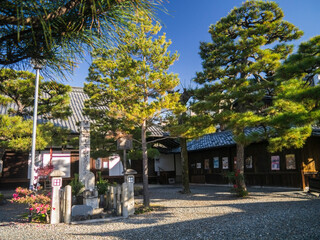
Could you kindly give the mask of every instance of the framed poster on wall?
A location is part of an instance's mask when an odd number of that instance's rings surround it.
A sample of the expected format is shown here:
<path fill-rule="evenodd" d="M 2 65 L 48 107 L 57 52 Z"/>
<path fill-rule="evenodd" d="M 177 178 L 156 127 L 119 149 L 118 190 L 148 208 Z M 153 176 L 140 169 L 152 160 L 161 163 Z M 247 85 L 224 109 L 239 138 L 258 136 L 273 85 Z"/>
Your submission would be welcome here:
<path fill-rule="evenodd" d="M 294 154 L 287 154 L 286 156 L 285 154 L 286 162 L 286 169 L 296 169 L 296 165 L 295 156 Z"/>
<path fill-rule="evenodd" d="M 228 169 L 229 167 L 228 157 L 223 157 L 222 160 L 222 168 L 224 169 Z"/>
<path fill-rule="evenodd" d="M 280 156 L 271 156 L 271 170 L 280 170 Z"/>
<path fill-rule="evenodd" d="M 197 163 L 196 166 L 197 169 L 201 169 L 201 163 Z"/>
<path fill-rule="evenodd" d="M 245 164 L 246 168 L 252 168 L 252 156 L 248 156 L 245 160 Z"/>
<path fill-rule="evenodd" d="M 213 160 L 213 166 L 215 169 L 219 168 L 219 157 L 214 157 Z"/>
<path fill-rule="evenodd" d="M 206 170 L 210 169 L 209 164 L 209 159 L 205 159 L 204 162 L 204 169 Z"/>

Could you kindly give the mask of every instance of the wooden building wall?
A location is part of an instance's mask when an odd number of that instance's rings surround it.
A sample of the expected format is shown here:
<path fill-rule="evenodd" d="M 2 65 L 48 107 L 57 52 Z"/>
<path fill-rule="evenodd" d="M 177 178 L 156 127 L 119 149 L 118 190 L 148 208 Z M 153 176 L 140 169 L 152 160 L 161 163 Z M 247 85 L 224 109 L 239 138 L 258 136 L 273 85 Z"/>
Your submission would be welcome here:
<path fill-rule="evenodd" d="M 302 149 L 297 149 L 283 150 L 282 152 L 270 153 L 267 150 L 267 143 L 265 142 L 251 144 L 251 145 L 245 148 L 245 158 L 252 156 L 252 168 L 247 168 L 245 165 L 245 180 L 247 185 L 264 186 L 275 186 L 296 187 L 303 188 L 308 185 L 308 177 L 316 175 L 320 168 L 320 137 L 310 137 Z M 236 146 L 225 146 L 227 147 L 216 148 L 198 151 L 189 152 L 189 161 L 190 181 L 194 183 L 203 183 L 224 184 L 229 183 L 226 174 L 235 169 Z M 286 160 L 286 155 L 294 153 L 296 168 L 294 169 L 287 169 Z M 280 170 L 271 170 L 271 156 L 280 156 Z M 227 156 L 229 160 L 228 169 L 222 169 L 222 158 Z M 214 168 L 213 163 L 214 165 L 213 157 L 219 157 L 219 168 Z M 209 165 L 205 168 L 206 161 L 209 161 Z"/>
<path fill-rule="evenodd" d="M 8 188 L 18 186 L 29 187 L 28 170 L 28 162 L 29 154 L 24 152 L 18 152 L 6 151 L 3 160 L 3 170 L 2 174 L 0 178 L 0 188 Z M 71 152 L 70 168 L 71 176 L 70 178 L 64 178 L 63 181 L 65 185 L 67 183 L 74 177 L 74 173 L 78 173 L 79 165 L 79 154 L 78 150 L 74 151 L 67 150 L 67 152 Z"/>
<path fill-rule="evenodd" d="M 28 153 L 18 152 L 6 152 L 3 158 L 4 165 L 2 174 L 0 177 L 0 188 L 4 189 L 18 186 L 27 187 L 29 186 L 28 171 Z M 71 153 L 70 172 L 70 178 L 63 178 L 63 185 L 67 185 L 71 180 L 74 176 L 74 174 L 79 172 L 79 150 L 65 150 Z M 104 168 L 98 169 L 95 168 L 95 159 L 91 158 L 90 161 L 90 169 L 95 175 L 98 180 L 98 172 L 101 171 L 102 178 L 107 179 L 112 182 L 122 183 L 124 179 L 123 176 L 109 176 L 109 169 Z M 135 182 L 142 182 L 142 161 L 132 161 L 133 165 L 132 167 L 138 171 Z M 154 161 L 149 160 L 149 175 L 150 183 L 157 183 L 157 177 L 154 171 Z M 102 162 L 108 162 L 108 158 L 102 158 Z"/>

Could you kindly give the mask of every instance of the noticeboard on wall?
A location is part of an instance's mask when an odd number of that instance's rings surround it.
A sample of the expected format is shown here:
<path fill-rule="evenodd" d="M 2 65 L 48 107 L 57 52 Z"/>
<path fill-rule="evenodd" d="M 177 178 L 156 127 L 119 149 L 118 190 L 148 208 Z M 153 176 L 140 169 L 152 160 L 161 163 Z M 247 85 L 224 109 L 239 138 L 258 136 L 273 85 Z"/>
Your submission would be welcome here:
<path fill-rule="evenodd" d="M 286 156 L 285 154 L 286 162 L 286 169 L 291 170 L 292 170 L 296 169 L 296 165 L 295 156 L 294 154 L 287 154 Z"/>
<path fill-rule="evenodd" d="M 271 170 L 280 170 L 280 156 L 271 156 Z"/>
<path fill-rule="evenodd" d="M 206 170 L 210 169 L 209 164 L 209 159 L 205 159 L 204 162 L 204 169 Z"/>
<path fill-rule="evenodd" d="M 197 169 L 201 169 L 201 163 L 197 163 L 196 166 Z"/>
<path fill-rule="evenodd" d="M 247 169 L 249 169 L 253 167 L 253 165 L 252 156 L 248 156 L 245 160 L 245 165 Z"/>
<path fill-rule="evenodd" d="M 229 162 L 228 157 L 223 157 L 222 160 L 222 169 L 228 169 L 229 167 Z"/>
<path fill-rule="evenodd" d="M 216 169 L 220 168 L 219 167 L 219 157 L 214 157 L 213 160 L 213 167 Z"/>

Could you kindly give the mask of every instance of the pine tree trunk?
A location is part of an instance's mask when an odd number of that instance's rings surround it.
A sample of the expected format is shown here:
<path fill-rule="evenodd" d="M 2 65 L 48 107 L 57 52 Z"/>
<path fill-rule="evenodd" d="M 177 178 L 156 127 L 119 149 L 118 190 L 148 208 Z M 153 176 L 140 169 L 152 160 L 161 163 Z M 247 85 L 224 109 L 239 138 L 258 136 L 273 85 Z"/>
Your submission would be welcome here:
<path fill-rule="evenodd" d="M 143 179 L 143 203 L 145 207 L 149 207 L 150 205 L 150 200 L 148 188 L 148 159 L 147 152 L 146 133 L 146 121 L 144 121 L 142 125 L 141 135 L 142 143 L 142 149 L 143 167 L 143 173 L 142 171 Z"/>
<path fill-rule="evenodd" d="M 181 154 L 182 173 L 182 193 L 186 194 L 191 193 L 189 183 L 189 175 L 188 160 L 187 143 L 186 138 L 180 138 Z"/>
<path fill-rule="evenodd" d="M 238 173 L 244 176 L 244 144 L 237 143 L 236 148 L 237 146 L 237 169 Z M 246 191 L 246 185 L 244 179 L 245 178 L 239 178 L 237 183 L 236 184 L 240 186 L 242 189 Z"/>

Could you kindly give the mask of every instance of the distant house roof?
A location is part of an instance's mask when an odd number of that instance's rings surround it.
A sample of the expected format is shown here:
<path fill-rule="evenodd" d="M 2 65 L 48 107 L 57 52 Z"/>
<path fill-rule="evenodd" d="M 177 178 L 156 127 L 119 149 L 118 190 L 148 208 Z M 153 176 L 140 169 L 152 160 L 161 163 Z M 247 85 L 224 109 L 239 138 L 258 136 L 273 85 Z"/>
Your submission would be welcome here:
<path fill-rule="evenodd" d="M 193 151 L 204 150 L 214 148 L 223 147 L 235 145 L 237 143 L 233 140 L 233 136 L 231 131 L 227 130 L 227 131 L 218 132 L 210 134 L 205 135 L 197 139 L 191 141 L 187 143 L 187 150 L 189 151 Z M 245 133 L 248 134 L 255 132 L 261 132 L 264 130 L 261 128 L 253 128 L 249 129 L 245 129 Z M 320 128 L 316 127 L 314 127 L 312 132 L 312 136 L 320 136 Z M 177 153 L 181 151 L 181 149 L 180 148 L 176 148 L 171 152 Z"/>

